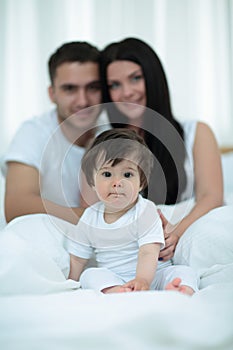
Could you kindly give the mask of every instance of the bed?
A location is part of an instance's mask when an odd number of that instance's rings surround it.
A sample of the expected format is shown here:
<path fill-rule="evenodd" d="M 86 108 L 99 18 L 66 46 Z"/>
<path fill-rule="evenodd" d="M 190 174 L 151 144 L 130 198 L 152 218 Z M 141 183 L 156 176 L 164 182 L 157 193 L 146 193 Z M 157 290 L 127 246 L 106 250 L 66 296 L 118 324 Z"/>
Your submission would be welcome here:
<path fill-rule="evenodd" d="M 233 163 L 233 151 L 222 154 L 224 177 L 226 206 L 212 211 L 192 225 L 180 240 L 174 257 L 175 263 L 186 263 L 196 268 L 200 277 L 200 290 L 193 297 L 170 291 L 152 291 L 106 295 L 92 290 L 82 290 L 78 282 L 67 280 L 69 261 L 62 233 L 68 225 L 61 220 L 41 214 L 36 214 L 15 219 L 0 232 L 0 350 L 63 350 L 76 349 L 87 350 L 132 349 L 137 350 L 168 349 L 175 350 L 200 349 L 233 350 L 233 344 L 233 183 L 232 179 Z M 160 206 L 164 213 L 175 222 L 190 209 L 193 203 L 188 201 L 175 206 Z"/>

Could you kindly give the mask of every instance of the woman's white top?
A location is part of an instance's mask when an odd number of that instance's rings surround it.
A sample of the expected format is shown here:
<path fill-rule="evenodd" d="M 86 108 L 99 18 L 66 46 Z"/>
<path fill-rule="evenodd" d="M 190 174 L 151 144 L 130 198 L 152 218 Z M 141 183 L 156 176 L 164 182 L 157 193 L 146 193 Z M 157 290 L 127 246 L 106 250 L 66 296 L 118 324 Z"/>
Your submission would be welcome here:
<path fill-rule="evenodd" d="M 181 201 L 183 201 L 191 198 L 195 196 L 195 189 L 194 185 L 195 183 L 194 168 L 193 149 L 196 135 L 197 121 L 193 120 L 194 121 L 186 121 L 181 123 L 182 126 L 184 130 L 184 139 L 186 151 L 185 167 L 187 183 L 186 188 L 182 194 L 181 197 Z"/>

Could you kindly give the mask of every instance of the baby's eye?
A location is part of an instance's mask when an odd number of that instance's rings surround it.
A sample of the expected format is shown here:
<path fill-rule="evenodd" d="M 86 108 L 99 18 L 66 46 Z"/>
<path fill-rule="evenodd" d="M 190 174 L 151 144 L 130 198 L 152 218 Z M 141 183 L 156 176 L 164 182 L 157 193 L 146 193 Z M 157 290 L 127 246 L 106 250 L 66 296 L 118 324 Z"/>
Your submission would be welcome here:
<path fill-rule="evenodd" d="M 133 176 L 133 174 L 129 172 L 126 172 L 124 175 L 125 178 L 129 178 Z"/>
<path fill-rule="evenodd" d="M 111 177 L 111 173 L 107 171 L 106 171 L 101 174 L 105 177 Z"/>

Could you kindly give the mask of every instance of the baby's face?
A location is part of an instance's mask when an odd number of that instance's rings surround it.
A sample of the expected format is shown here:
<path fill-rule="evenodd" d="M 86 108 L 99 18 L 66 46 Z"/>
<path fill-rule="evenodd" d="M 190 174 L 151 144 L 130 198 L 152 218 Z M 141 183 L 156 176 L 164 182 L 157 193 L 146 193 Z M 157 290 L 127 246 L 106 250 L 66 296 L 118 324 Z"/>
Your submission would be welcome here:
<path fill-rule="evenodd" d="M 113 166 L 112 167 L 112 162 L 103 164 L 98 170 L 95 175 L 95 184 L 94 188 L 100 200 L 105 203 L 105 207 L 111 209 L 109 210 L 114 211 L 131 208 L 137 200 L 138 195 L 141 190 L 140 181 L 140 176 L 137 164 L 129 160 L 122 160 L 121 162 Z"/>

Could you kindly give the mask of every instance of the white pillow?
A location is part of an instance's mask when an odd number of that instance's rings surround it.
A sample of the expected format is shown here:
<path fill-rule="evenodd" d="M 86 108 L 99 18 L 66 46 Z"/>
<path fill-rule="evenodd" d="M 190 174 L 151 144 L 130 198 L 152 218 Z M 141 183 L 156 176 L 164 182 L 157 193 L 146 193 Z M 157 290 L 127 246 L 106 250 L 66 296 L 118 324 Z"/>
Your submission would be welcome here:
<path fill-rule="evenodd" d="M 232 282 L 233 278 L 233 205 L 229 205 L 211 210 L 210 212 L 200 218 L 189 227 L 180 239 L 177 245 L 173 261 L 176 264 L 181 264 L 188 265 L 197 270 L 201 279 L 201 288 L 210 284 L 226 282 Z"/>
<path fill-rule="evenodd" d="M 66 239 L 63 233 L 67 230 L 71 230 L 75 229 L 75 225 L 70 224 L 70 223 L 58 218 L 44 214 L 32 214 L 19 217 L 13 220 L 6 226 L 2 232 L 0 232 L 0 237 L 5 236 L 10 232 L 14 232 L 14 235 L 26 242 L 33 252 L 34 251 L 42 252 L 45 254 L 55 262 L 66 278 L 68 277 L 70 265 L 69 255 L 66 249 Z"/>

